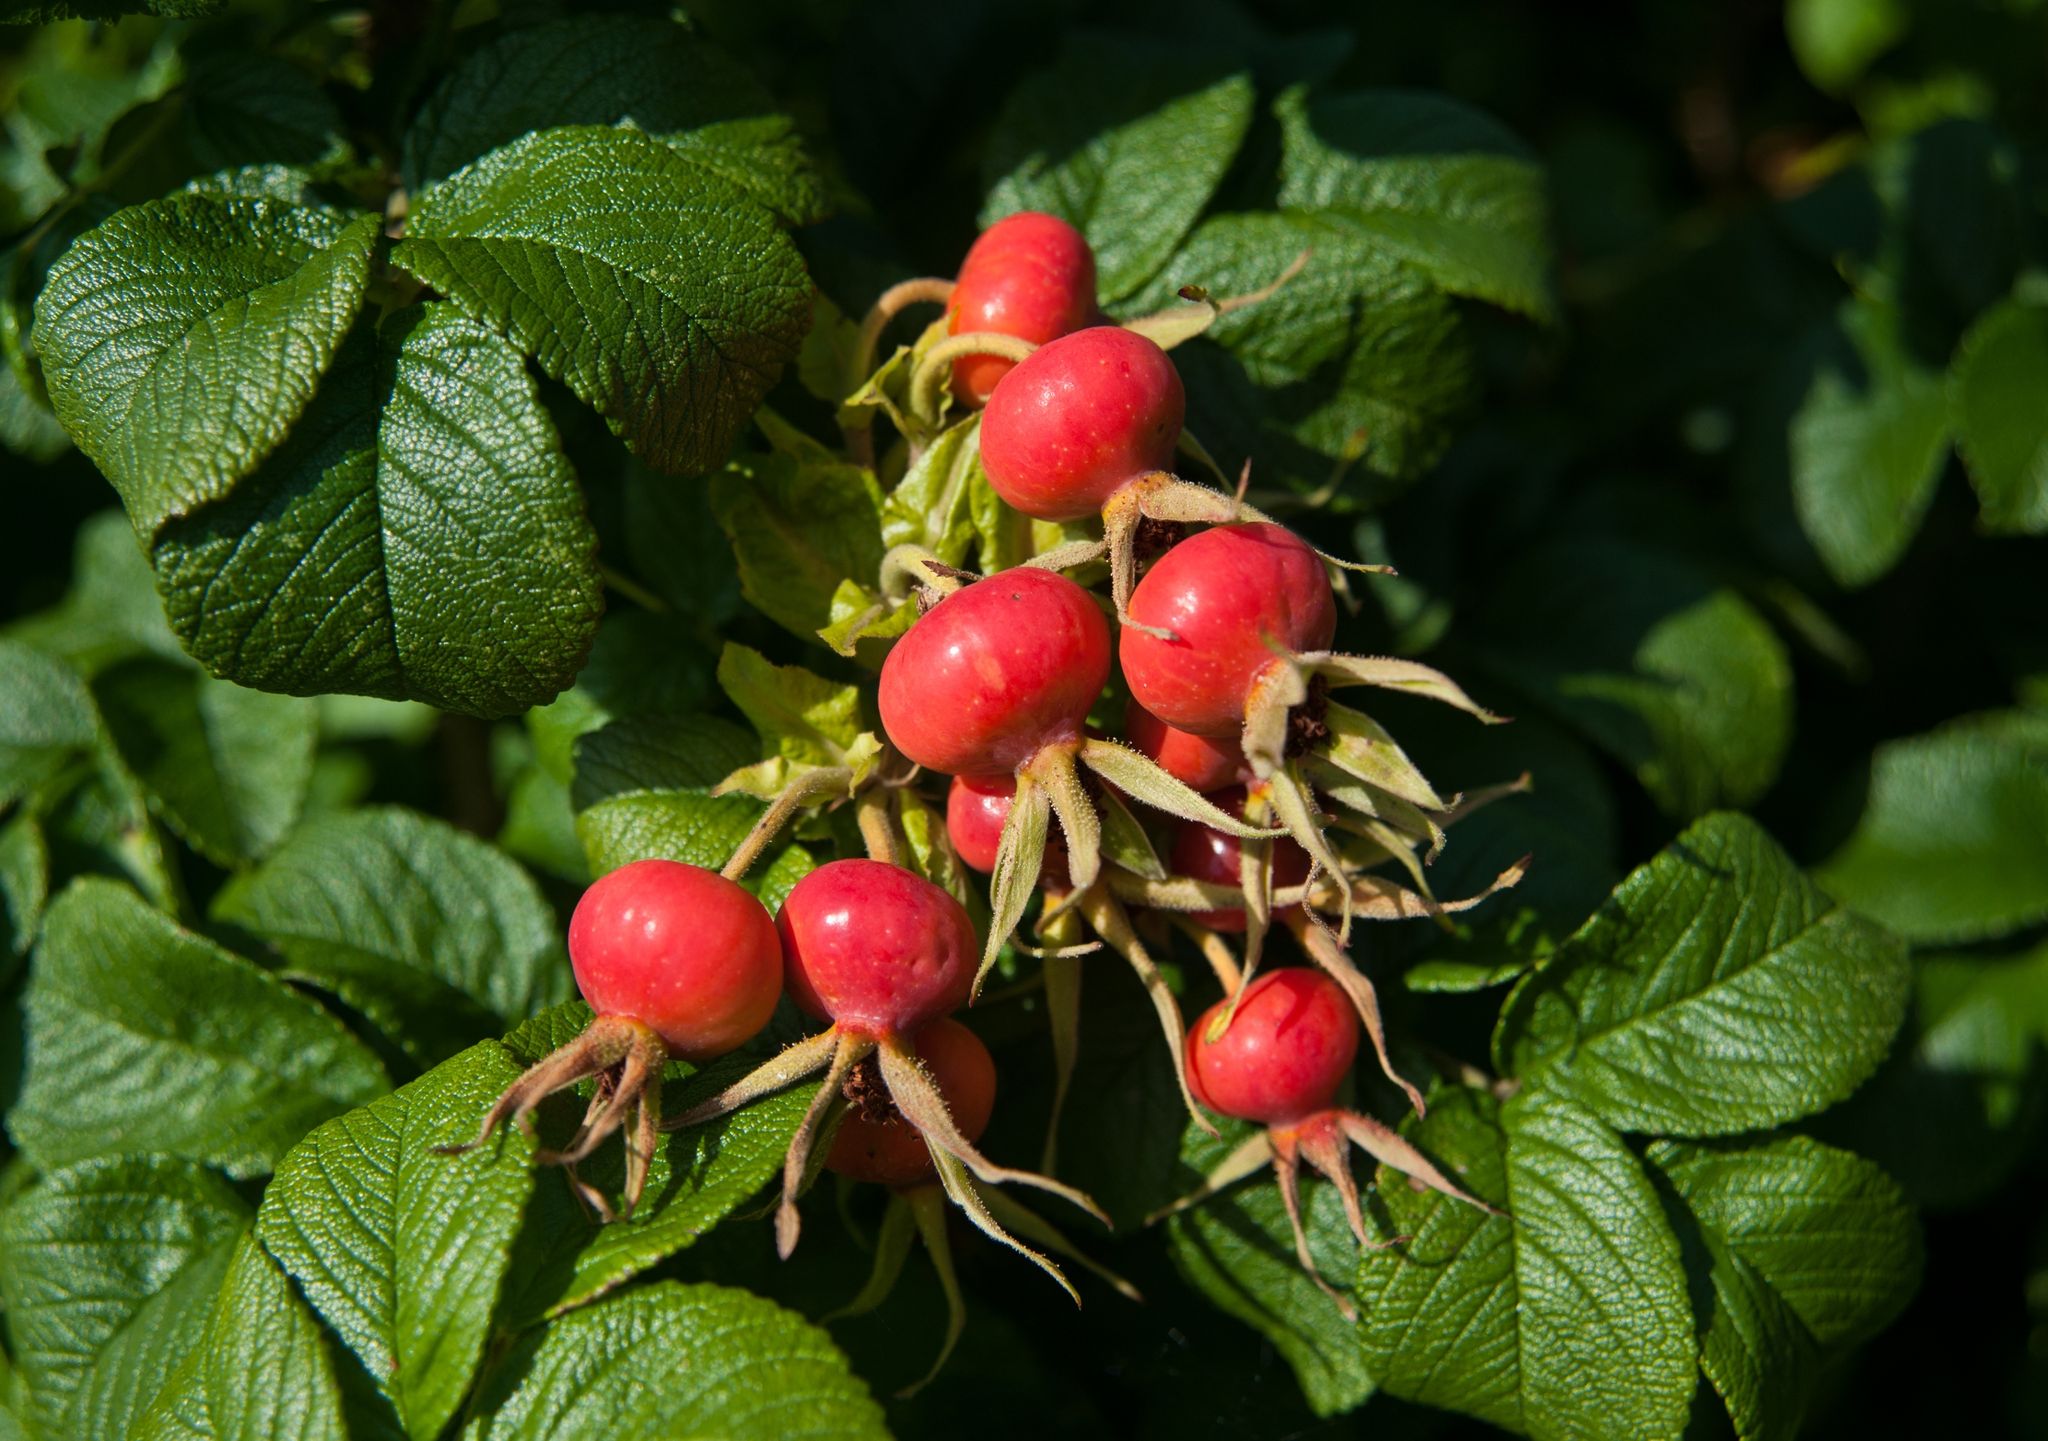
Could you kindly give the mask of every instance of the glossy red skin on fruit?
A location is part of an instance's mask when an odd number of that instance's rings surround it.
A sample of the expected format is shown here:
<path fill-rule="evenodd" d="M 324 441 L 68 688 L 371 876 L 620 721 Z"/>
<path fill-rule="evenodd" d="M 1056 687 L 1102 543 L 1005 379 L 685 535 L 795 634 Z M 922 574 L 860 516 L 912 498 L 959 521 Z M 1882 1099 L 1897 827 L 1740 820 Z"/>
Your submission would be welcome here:
<path fill-rule="evenodd" d="M 952 780 L 947 797 L 947 829 L 953 848 L 964 864 L 982 874 L 993 873 L 1002 830 L 1014 801 L 1016 782 L 1013 776 L 989 777 L 959 776 Z M 1065 887 L 1068 878 L 1066 852 L 1057 834 L 1048 835 L 1040 875 L 1048 883 Z"/>
<path fill-rule="evenodd" d="M 1356 1013 L 1342 988 L 1318 970 L 1290 967 L 1267 971 L 1251 983 L 1228 1030 L 1213 1044 L 1203 1039 L 1226 1003 L 1220 1001 L 1193 1024 L 1187 1040 L 1187 1072 L 1190 1088 L 1198 1101 L 1220 1114 L 1279 1127 L 1290 1126 L 1331 1105 L 1355 1058 L 1359 1040 Z"/>
<path fill-rule="evenodd" d="M 1335 632 L 1336 610 L 1324 564 L 1312 548 L 1281 526 L 1256 521 L 1205 530 L 1179 542 L 1156 561 L 1134 589 L 1129 612 L 1139 623 L 1173 632 L 1171 641 L 1128 626 L 1121 633 L 1119 656 L 1134 698 L 1164 723 L 1200 735 L 1219 737 L 1238 731 L 1244 720 L 1246 695 L 1256 676 L 1276 659 L 1268 640 L 1290 652 L 1326 651 Z"/>
<path fill-rule="evenodd" d="M 1096 515 L 1118 487 L 1141 474 L 1170 468 L 1185 418 L 1185 391 L 1170 358 L 1151 340 L 1116 326 L 1099 326 L 1076 331 L 1041 347 L 1004 377 L 988 400 L 980 432 L 982 465 L 995 492 L 1023 514 L 1047 520 L 1074 520 Z"/>
<path fill-rule="evenodd" d="M 962 263 L 949 304 L 948 334 L 998 332 L 1042 345 L 1097 320 L 1095 257 L 1085 238 L 1067 222 L 1042 212 L 1020 212 L 996 223 L 978 237 Z M 993 355 L 964 357 L 954 362 L 951 388 L 960 399 L 972 405 L 984 404 L 1015 362 Z"/>
<path fill-rule="evenodd" d="M 1178 822 L 1168 862 L 1171 873 L 1236 889 L 1240 884 L 1241 843 L 1237 838 L 1190 821 Z M 1312 867 L 1308 854 L 1293 840 L 1282 838 L 1273 842 L 1273 883 L 1275 890 L 1304 884 Z M 1216 931 L 1235 933 L 1245 931 L 1247 923 L 1243 909 L 1192 912 L 1191 919 Z M 1241 816 L 1245 795 L 1240 788 L 1207 797 L 1228 813 Z"/>
<path fill-rule="evenodd" d="M 757 897 L 713 871 L 665 859 L 647 859 L 621 867 L 596 880 L 579 899 L 568 928 L 568 949 L 579 992 L 599 1015 L 624 1016 L 642 1022 L 659 1035 L 673 1057 L 696 1062 L 723 1055 L 750 1039 L 767 1023 L 781 994 L 783 966 L 774 924 Z"/>
<path fill-rule="evenodd" d="M 1167 725 L 1134 700 L 1128 704 L 1124 720 L 1124 737 L 1134 748 L 1157 763 L 1167 773 L 1200 793 L 1224 788 L 1243 778 L 1248 768 L 1237 737 L 1224 738 L 1198 735 Z"/>
<path fill-rule="evenodd" d="M 1107 677 L 1110 662 L 1108 626 L 1099 607 L 1088 593 L 1066 577 L 1044 569 L 1017 567 L 962 587 L 917 621 L 889 652 L 880 676 L 879 707 L 885 731 L 896 748 L 915 763 L 946 774 L 988 776 L 1012 773 L 1047 743 L 1076 739 Z"/>
<path fill-rule="evenodd" d="M 793 1001 L 804 1011 L 860 1033 L 879 1037 L 904 1035 L 948 1014 L 966 1002 L 980 950 L 970 919 L 957 900 L 941 888 L 900 867 L 858 858 L 831 862 L 803 877 L 789 892 L 774 925 L 780 937 L 785 983 Z"/>
<path fill-rule="evenodd" d="M 941 1019 L 916 1032 L 912 1045 L 946 1102 L 956 1125 L 970 1143 L 979 1139 L 990 1120 L 996 1087 L 995 1065 L 989 1051 L 972 1031 L 955 1020 Z M 830 1170 L 854 1180 L 904 1188 L 929 1179 L 935 1174 L 926 1141 L 891 1105 L 886 1120 L 868 1120 L 856 1107 L 845 1114 L 825 1162 Z"/>

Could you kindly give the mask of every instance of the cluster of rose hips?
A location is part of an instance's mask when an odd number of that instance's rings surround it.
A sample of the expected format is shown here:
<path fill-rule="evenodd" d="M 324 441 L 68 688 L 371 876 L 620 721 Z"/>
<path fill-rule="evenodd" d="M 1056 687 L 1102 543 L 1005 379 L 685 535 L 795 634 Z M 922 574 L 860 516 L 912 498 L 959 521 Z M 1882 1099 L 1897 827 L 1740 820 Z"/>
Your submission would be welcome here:
<path fill-rule="evenodd" d="M 1060 1063 L 1052 1133 L 1073 1061 L 1083 924 L 1133 965 L 1151 995 L 1192 1115 L 1208 1127 L 1204 1109 L 1264 1126 L 1184 1205 L 1273 1162 L 1306 1268 L 1296 1192 L 1302 1159 L 1337 1183 L 1361 1245 L 1366 1239 L 1346 1142 L 1439 1191 L 1472 1200 L 1389 1127 L 1336 1105 L 1364 1028 L 1386 1073 L 1424 1104 L 1391 1063 L 1372 985 L 1346 953 L 1352 918 L 1442 914 L 1422 881 L 1418 858 L 1457 814 L 1371 718 L 1328 701 L 1330 685 L 1365 684 L 1429 695 L 1485 717 L 1447 678 L 1412 662 L 1331 654 L 1337 612 L 1327 560 L 1290 531 L 1169 469 L 1183 444 L 1184 392 L 1169 356 L 1148 336 L 1101 319 L 1087 243 L 1061 220 L 1027 213 L 993 226 L 971 250 L 957 283 L 921 282 L 913 298 L 948 298 L 952 394 L 980 412 L 980 463 L 994 492 L 1021 514 L 1048 521 L 1101 516 L 1105 536 L 981 578 L 935 564 L 920 570 L 919 614 L 884 660 L 877 703 L 889 746 L 913 766 L 950 776 L 945 831 L 959 859 L 992 877 L 991 925 L 981 941 L 954 895 L 898 864 L 888 821 L 862 826 L 874 858 L 832 861 L 799 881 L 774 920 L 734 878 L 760 849 L 748 844 L 723 876 L 671 861 L 644 861 L 598 880 L 570 924 L 571 965 L 597 1020 L 511 1087 L 486 1119 L 484 1134 L 577 1080 L 598 1078 L 582 1126 L 546 1159 L 573 1166 L 631 1118 L 623 1209 L 637 1203 L 658 1131 L 701 1123 L 821 1071 L 821 1083 L 788 1152 L 776 1225 L 780 1252 L 791 1253 L 813 1164 L 897 1191 L 878 1258 L 878 1277 L 899 1262 L 913 1225 L 931 1244 L 950 1296 L 940 1196 L 1068 1285 L 1056 1264 L 1009 1233 L 1074 1256 L 1051 1226 L 977 1184 L 1031 1184 L 1106 1219 L 1089 1198 L 1045 1174 L 995 1165 L 975 1148 L 994 1103 L 994 1066 L 975 1034 L 954 1020 L 1042 892 L 1037 948 Z M 698 1062 L 733 1050 L 760 1031 L 783 993 L 826 1027 L 679 1118 L 661 1117 L 661 1071 L 670 1058 Z M 1226 994 L 1189 1030 L 1132 911 L 1165 917 L 1199 941 Z M 1175 827 L 1162 880 L 1105 863 L 1103 807 L 1161 810 Z M 1087 720 L 1110 679 L 1113 652 L 1132 698 L 1120 739 L 1090 733 Z M 1266 931 L 1279 918 L 1315 966 L 1257 970 Z M 1146 519 L 1196 529 L 1139 571 L 1134 537 Z M 1061 572 L 1106 557 L 1112 578 L 1108 605 Z M 1416 891 L 1365 873 L 1387 859 L 1407 866 Z"/>

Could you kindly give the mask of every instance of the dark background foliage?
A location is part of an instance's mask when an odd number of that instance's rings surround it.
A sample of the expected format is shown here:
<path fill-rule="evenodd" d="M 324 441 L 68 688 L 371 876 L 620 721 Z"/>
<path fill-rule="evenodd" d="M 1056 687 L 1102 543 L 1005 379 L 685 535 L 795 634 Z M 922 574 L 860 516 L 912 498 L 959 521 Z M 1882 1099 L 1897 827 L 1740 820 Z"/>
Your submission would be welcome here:
<path fill-rule="evenodd" d="M 1357 581 L 1341 647 L 1421 655 L 1518 721 L 1483 733 L 1414 706 L 1383 715 L 1429 772 L 1454 788 L 1533 772 L 1536 790 L 1454 840 L 1436 879 L 1447 894 L 1533 851 L 1531 881 L 1477 925 L 1375 942 L 1380 964 L 1414 969 L 1394 1019 L 1433 1054 L 1484 1064 L 1500 996 L 1465 982 L 1548 955 L 1623 879 L 1710 810 L 1746 809 L 1820 885 L 1914 944 L 1915 999 L 1888 1061 L 1851 1099 L 1799 1128 L 1877 1161 L 1922 1214 L 1926 1264 L 1917 1295 L 1888 1330 L 1820 1371 L 1805 1435 L 2048 1434 L 2048 1164 L 2040 1133 L 2048 1017 L 2048 213 L 2048 10 L 2032 0 L 1681 0 L 1664 4 L 984 3 L 974 0 L 699 1 L 694 23 L 754 72 L 818 160 L 833 214 L 793 233 L 817 287 L 848 316 L 898 278 L 952 272 L 978 224 L 1041 155 L 1057 165 L 1097 134 L 1248 70 L 1258 98 L 1201 211 L 1208 219 L 1287 206 L 1285 96 L 1399 87 L 1442 94 L 1493 117 L 1542 164 L 1555 260 L 1551 292 L 1504 303 L 1430 290 L 1432 349 L 1403 330 L 1362 384 L 1401 403 L 1352 437 L 1330 364 L 1279 373 L 1326 338 L 1300 319 L 1259 341 L 1224 329 L 1181 352 L 1193 429 L 1323 548 L 1394 562 L 1398 579 Z M 9 377 L 0 384 L 0 604 L 18 638 L 123 657 L 92 684 L 110 726 L 160 703 L 132 638 L 179 655 L 157 621 L 107 603 L 138 592 L 113 491 L 24 389 L 26 320 L 62 246 L 115 209 L 247 160 L 324 167 L 322 184 L 378 205 L 408 117 L 452 63 L 495 34 L 581 7 L 506 0 L 495 5 L 234 5 L 227 17 L 0 30 Z M 564 916 L 598 847 L 568 820 L 610 793 L 582 735 L 634 712 L 711 712 L 686 786 L 702 787 L 756 754 L 715 673 L 725 641 L 848 680 L 860 674 L 770 620 L 726 538 L 753 495 L 732 478 L 665 480 L 555 381 L 539 391 L 589 500 L 610 607 L 573 692 L 500 720 L 323 699 L 305 823 L 367 805 L 410 806 L 499 843 Z M 1080 1313 L 991 1248 L 961 1245 L 971 1324 L 950 1369 L 889 1422 L 905 1438 L 958 1430 L 1116 1436 L 1496 1435 L 1484 1424 L 1380 1394 L 1356 1413 L 1317 1417 L 1280 1349 L 1213 1308 L 1153 1237 L 1089 1243 L 1147 1294 L 1142 1310 L 1097 1294 Z M 1143 1140 L 1153 1032 L 1136 994 L 1107 980 L 1090 991 L 1082 1097 L 1067 1140 L 1078 1179 L 1111 1204 L 1157 1196 Z M 76 814 L 52 828 L 53 874 L 126 873 L 233 945 L 268 933 L 219 894 L 276 836 L 234 839 L 152 792 L 152 812 L 184 840 L 143 863 Z M 775 1263 L 764 1225 L 734 1225 L 669 1264 L 673 1275 L 747 1286 L 816 1318 L 859 1288 L 867 1259 L 818 1209 L 796 1263 Z M 885 1393 L 936 1343 L 941 1305 L 930 1273 L 913 1264 L 881 1321 L 832 1328 L 859 1373 Z M 1292 238 L 1233 253 L 1227 229 L 1203 246 L 1176 233 L 1110 308 L 1126 314 L 1292 254 Z M 1031 1154 L 1048 1067 L 1035 1017 L 999 1007 L 976 1023 L 1002 1056 L 1005 1096 L 990 1147 Z M 398 1082 L 500 1026 L 484 1011 L 466 1035 L 410 1039 L 379 1023 L 372 1047 Z M 832 413 L 790 366 L 767 405 L 829 442 Z M 173 116 L 145 78 L 174 51 L 195 77 Z M 1730 1423 L 1702 1384 L 1688 1434 L 1721 1435 Z M 1203 163 L 1190 140 L 1141 157 L 1160 172 Z M 340 1014 L 377 1021 L 376 1000 L 331 985 Z M 504 1018 L 562 998 L 538 980 Z M 267 99 L 247 55 L 284 68 Z M 0 1057 L 19 1050 L 19 1012 L 10 1000 Z"/>

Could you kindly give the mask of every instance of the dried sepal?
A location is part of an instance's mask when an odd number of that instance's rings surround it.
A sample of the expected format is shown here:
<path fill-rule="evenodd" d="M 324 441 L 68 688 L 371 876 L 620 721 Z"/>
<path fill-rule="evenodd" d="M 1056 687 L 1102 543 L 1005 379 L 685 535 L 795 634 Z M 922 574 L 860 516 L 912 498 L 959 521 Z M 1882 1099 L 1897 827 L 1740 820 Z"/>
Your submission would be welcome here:
<path fill-rule="evenodd" d="M 798 1203 L 808 1181 L 812 1155 L 830 1108 L 839 1099 L 843 1085 L 854 1066 L 876 1047 L 872 1038 L 839 1030 L 823 1079 L 792 1138 L 784 1162 L 781 1198 L 776 1214 L 775 1229 L 778 1255 L 785 1260 L 792 1254 L 800 1234 L 801 1221 Z"/>
<path fill-rule="evenodd" d="M 1019 772 L 1014 797 L 999 839 L 991 883 L 991 916 L 984 951 L 974 982 L 974 992 L 977 996 L 1003 945 L 1017 927 L 1036 889 L 1042 868 L 1052 807 L 1046 791 L 1028 771 Z"/>
<path fill-rule="evenodd" d="M 1130 797 L 1164 812 L 1246 840 L 1277 835 L 1277 829 L 1252 825 L 1228 813 L 1162 769 L 1148 757 L 1119 742 L 1092 737 L 1082 743 L 1079 755 L 1081 763 Z"/>
<path fill-rule="evenodd" d="M 964 1164 L 953 1156 L 934 1148 L 932 1158 L 945 1192 L 983 1234 L 1030 1260 L 1044 1271 L 1065 1291 L 1078 1307 L 1082 1299 L 1057 1264 L 1041 1253 L 1025 1245 L 1007 1232 L 994 1218 Z"/>
<path fill-rule="evenodd" d="M 998 1165 L 982 1155 L 956 1126 L 945 1100 L 919 1060 L 900 1041 L 883 1037 L 877 1044 L 882 1078 L 900 1115 L 926 1138 L 936 1160 L 942 1156 L 954 1158 L 989 1184 L 1021 1184 L 1044 1190 L 1065 1200 L 1110 1225 L 1108 1214 L 1086 1193 L 1046 1175 Z"/>

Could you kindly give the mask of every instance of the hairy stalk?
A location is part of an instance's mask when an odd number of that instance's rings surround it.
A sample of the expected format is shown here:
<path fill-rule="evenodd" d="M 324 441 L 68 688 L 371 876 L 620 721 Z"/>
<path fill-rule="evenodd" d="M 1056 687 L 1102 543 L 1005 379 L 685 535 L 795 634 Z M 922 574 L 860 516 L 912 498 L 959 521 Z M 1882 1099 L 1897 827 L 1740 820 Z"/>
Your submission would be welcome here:
<path fill-rule="evenodd" d="M 749 870 L 797 811 L 828 795 L 843 794 L 852 782 L 853 772 L 848 767 L 821 767 L 803 773 L 779 793 L 732 854 L 720 872 L 726 879 L 738 881 Z"/>
<path fill-rule="evenodd" d="M 920 418 L 936 422 L 941 410 L 940 396 L 955 360 L 970 356 L 991 355 L 1020 362 L 1038 348 L 1033 342 L 998 332 L 973 332 L 948 337 L 925 352 L 913 377 L 910 397 L 912 412 Z"/>

